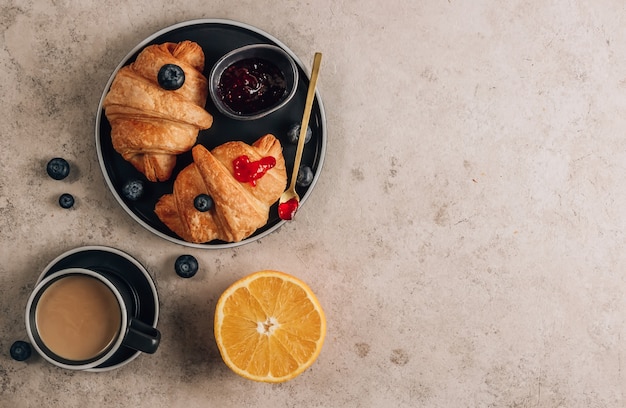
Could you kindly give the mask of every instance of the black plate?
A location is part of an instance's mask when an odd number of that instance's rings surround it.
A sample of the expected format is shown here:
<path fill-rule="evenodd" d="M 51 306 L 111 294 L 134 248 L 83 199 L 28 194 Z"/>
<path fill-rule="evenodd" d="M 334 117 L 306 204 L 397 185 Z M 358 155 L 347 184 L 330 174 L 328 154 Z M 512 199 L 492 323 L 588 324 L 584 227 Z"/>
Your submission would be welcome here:
<path fill-rule="evenodd" d="M 169 27 L 154 34 L 135 47 L 118 66 L 106 86 L 99 105 L 96 121 L 96 141 L 99 160 L 107 184 L 122 207 L 141 225 L 163 238 L 182 245 L 204 248 L 221 248 L 237 246 L 256 240 L 274 231 L 285 222 L 278 217 L 276 203 L 271 209 L 267 224 L 239 243 L 216 241 L 200 244 L 185 242 L 162 223 L 154 213 L 154 206 L 161 196 L 172 192 L 174 180 L 179 171 L 192 162 L 191 152 L 178 155 L 177 164 L 169 181 L 160 183 L 151 183 L 113 149 L 110 135 L 111 129 L 102 108 L 103 101 L 118 70 L 133 61 L 141 50 L 151 44 L 189 40 L 197 42 L 205 53 L 205 76 L 208 77 L 213 66 L 220 57 L 232 50 L 248 44 L 265 43 L 279 46 L 292 56 L 299 68 L 300 78 L 295 96 L 285 107 L 261 119 L 252 121 L 239 121 L 228 118 L 219 113 L 209 97 L 205 108 L 215 117 L 211 128 L 199 133 L 198 142 L 210 149 L 231 140 L 239 140 L 250 144 L 267 133 L 272 133 L 281 141 L 289 179 L 292 173 L 296 146 L 287 141 L 287 132 L 291 125 L 301 123 L 309 80 L 308 71 L 297 57 L 282 43 L 268 34 L 251 26 L 228 20 L 205 19 L 185 22 Z M 325 153 L 326 141 L 326 125 L 324 109 L 320 97 L 316 94 L 310 121 L 313 136 L 305 146 L 301 166 L 310 166 L 314 174 L 313 182 L 307 187 L 297 189 L 303 205 L 311 192 L 320 174 Z M 143 179 L 147 187 L 145 196 L 138 202 L 127 201 L 121 194 L 122 187 L 128 179 Z"/>
<path fill-rule="evenodd" d="M 139 262 L 129 255 L 117 249 L 103 246 L 87 246 L 71 250 L 61 255 L 48 264 L 38 279 L 37 284 L 47 276 L 57 271 L 69 268 L 82 268 L 109 273 L 119 278 L 127 284 L 136 299 L 141 299 L 140 303 L 136 302 L 136 312 L 134 317 L 156 328 L 159 311 L 158 296 L 153 280 L 147 271 Z M 128 363 L 137 357 L 141 352 L 122 346 L 110 359 L 93 369 L 86 371 L 105 371 L 117 368 Z"/>

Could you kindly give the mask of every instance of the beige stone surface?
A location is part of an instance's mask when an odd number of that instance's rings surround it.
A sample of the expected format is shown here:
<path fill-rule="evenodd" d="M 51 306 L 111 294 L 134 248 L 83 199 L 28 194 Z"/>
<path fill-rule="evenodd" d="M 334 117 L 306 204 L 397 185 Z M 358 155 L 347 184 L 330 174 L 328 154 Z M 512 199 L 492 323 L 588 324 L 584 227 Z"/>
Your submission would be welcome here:
<path fill-rule="evenodd" d="M 623 370 L 626 347 L 626 176 L 626 10 L 619 0 L 410 1 L 163 1 L 1 0 L 0 5 L 0 237 L 0 407 L 624 407 L 626 380 Z M 318 50 L 325 54 L 319 86 L 328 118 L 328 145 L 324 169 L 313 193 L 294 221 L 257 242 L 234 249 L 204 250 L 183 247 L 163 240 L 143 228 L 124 212 L 107 188 L 97 160 L 94 135 L 96 108 L 110 74 L 130 49 L 160 28 L 195 18 L 227 18 L 256 26 L 279 38 L 305 62 Z M 7 352 L 13 341 L 26 338 L 23 316 L 26 301 L 42 268 L 60 253 L 82 245 L 109 245 L 128 252 L 142 262 L 155 279 L 160 294 L 162 345 L 155 355 L 143 355 L 118 370 L 102 373 L 71 372 L 54 367 L 37 357 L 25 363 L 12 361 Z M 284 270 L 309 282 L 327 312 L 328 336 L 320 357 L 312 367 L 293 381 L 277 385 L 258 384 L 235 376 L 221 361 L 212 333 L 213 308 L 220 293 L 236 279 L 262 268 Z M 173 273 L 173 259 L 186 252 L 199 259 L 202 269 L 194 279 L 182 280 Z M 59 182 L 45 176 L 44 164 L 53 156 L 67 157 L 74 169 L 69 179 Z M 62 191 L 74 194 L 78 204 L 68 212 L 54 202 Z"/>

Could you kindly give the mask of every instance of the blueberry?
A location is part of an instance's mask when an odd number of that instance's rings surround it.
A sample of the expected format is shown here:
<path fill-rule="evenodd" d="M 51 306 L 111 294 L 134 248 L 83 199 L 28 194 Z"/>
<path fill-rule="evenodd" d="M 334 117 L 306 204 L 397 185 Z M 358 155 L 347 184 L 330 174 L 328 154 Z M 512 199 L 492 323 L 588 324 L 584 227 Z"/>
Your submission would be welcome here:
<path fill-rule="evenodd" d="M 311 168 L 307 166 L 303 166 L 305 167 L 300 167 L 296 180 L 296 184 L 301 187 L 305 187 L 309 186 L 312 182 L 314 177 L 313 172 Z"/>
<path fill-rule="evenodd" d="M 59 198 L 59 205 L 63 208 L 67 209 L 71 208 L 74 204 L 75 202 L 74 198 L 71 194 L 67 193 L 63 193 Z"/>
<path fill-rule="evenodd" d="M 298 142 L 301 126 L 300 124 L 293 124 L 289 129 L 287 133 L 288 141 L 293 144 L 297 144 Z M 308 125 L 307 128 L 305 136 L 305 144 L 309 142 L 312 136 L 312 131 L 311 129 Z"/>
<path fill-rule="evenodd" d="M 132 201 L 136 201 L 140 199 L 143 195 L 145 190 L 143 180 L 134 179 L 128 181 L 123 185 L 122 189 L 122 193 L 123 197 L 127 199 Z"/>
<path fill-rule="evenodd" d="M 198 270 L 198 263 L 196 258 L 191 255 L 181 255 L 176 259 L 175 264 L 175 268 L 176 274 L 183 278 L 190 278 L 194 276 Z"/>
<path fill-rule="evenodd" d="M 209 210 L 213 207 L 213 200 L 210 195 L 204 194 L 200 194 L 194 198 L 194 206 L 197 210 L 201 212 L 205 212 Z"/>
<path fill-rule="evenodd" d="M 183 85 L 185 80 L 185 76 L 184 72 L 182 68 L 176 65 L 172 64 L 164 64 L 160 69 L 158 73 L 157 79 L 159 84 L 163 89 L 170 90 L 175 90 L 181 88 Z"/>
<path fill-rule="evenodd" d="M 13 359 L 17 361 L 24 361 L 31 357 L 32 352 L 30 344 L 24 341 L 15 341 L 11 346 L 10 350 L 10 354 Z"/>
<path fill-rule="evenodd" d="M 48 175 L 52 178 L 56 180 L 61 180 L 67 177 L 70 171 L 70 167 L 68 162 L 65 159 L 56 157 L 50 160 L 47 164 L 46 168 Z"/>

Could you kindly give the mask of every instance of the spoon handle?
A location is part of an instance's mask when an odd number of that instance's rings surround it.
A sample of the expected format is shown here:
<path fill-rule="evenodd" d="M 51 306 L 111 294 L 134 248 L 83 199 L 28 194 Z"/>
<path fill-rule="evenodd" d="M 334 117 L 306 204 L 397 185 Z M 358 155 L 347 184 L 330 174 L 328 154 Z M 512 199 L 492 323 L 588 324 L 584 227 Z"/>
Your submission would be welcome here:
<path fill-rule="evenodd" d="M 321 62 L 322 54 L 316 51 L 314 58 L 308 90 L 304 110 L 299 136 L 290 185 L 290 189 L 294 189 L 301 161 L 302 154 L 304 146 L 306 130 L 309 122 L 313 103 L 315 95 L 315 90 Z"/>

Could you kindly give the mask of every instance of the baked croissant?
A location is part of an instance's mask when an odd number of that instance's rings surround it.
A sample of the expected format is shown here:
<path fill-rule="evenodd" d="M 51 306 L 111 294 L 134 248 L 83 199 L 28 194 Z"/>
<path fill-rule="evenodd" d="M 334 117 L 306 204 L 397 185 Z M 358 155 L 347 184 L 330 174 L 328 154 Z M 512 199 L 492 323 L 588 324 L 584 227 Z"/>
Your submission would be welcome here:
<path fill-rule="evenodd" d="M 204 66 L 204 54 L 199 44 L 189 41 L 148 46 L 138 55 L 135 61 L 119 70 L 103 103 L 105 114 L 111 125 L 111 136 L 113 147 L 123 158 L 131 163 L 151 181 L 164 181 L 169 179 L 176 163 L 176 156 L 190 149 L 196 142 L 199 130 L 211 127 L 214 118 L 204 108 L 208 94 L 208 82 L 202 73 Z M 182 68 L 185 78 L 183 86 L 175 90 L 166 90 L 160 86 L 157 77 L 159 70 L 166 64 L 173 64 Z"/>
<path fill-rule="evenodd" d="M 173 184 L 173 193 L 162 196 L 155 206 L 155 213 L 162 222 L 185 241 L 196 243 L 203 243 L 217 239 L 228 242 L 239 242 L 267 223 L 270 208 L 278 199 L 286 187 L 287 177 L 281 143 L 272 134 L 267 134 L 251 145 L 237 141 L 228 142 L 215 148 L 209 152 L 203 145 L 196 145 L 192 150 L 193 162 L 178 174 Z M 233 161 L 244 154 L 252 163 L 271 156 L 275 159 L 275 165 L 253 183 L 237 181 Z M 194 207 L 194 198 L 201 194 L 208 194 L 213 200 L 213 207 L 205 212 L 201 212 Z"/>

